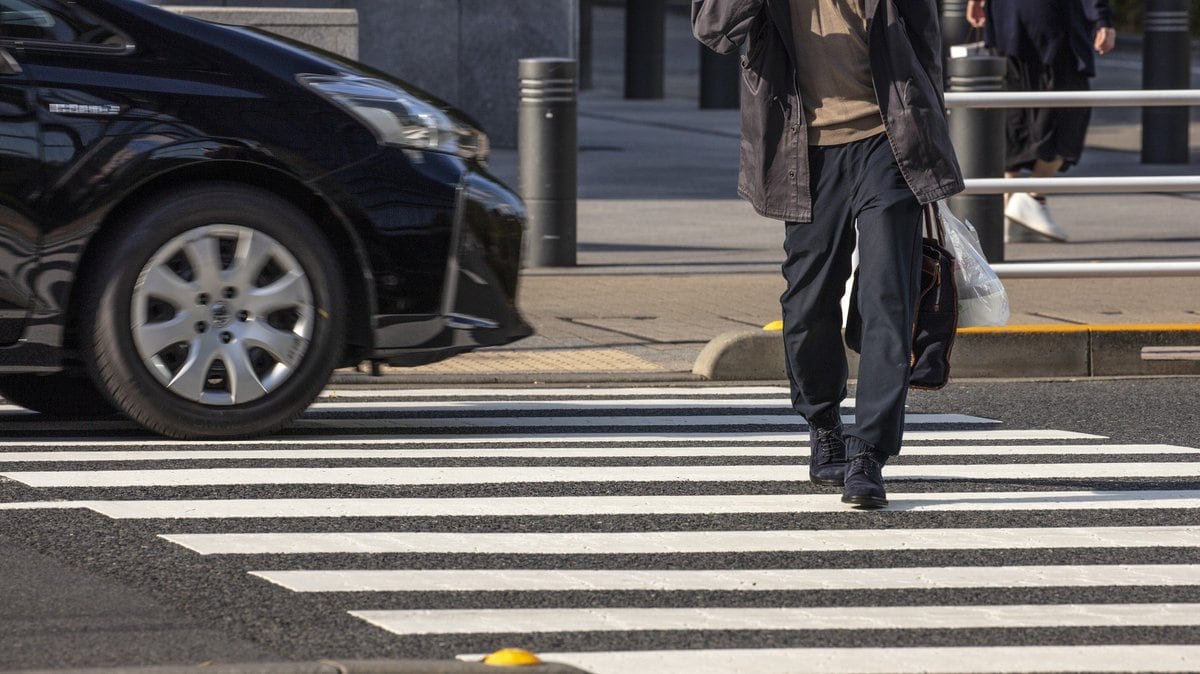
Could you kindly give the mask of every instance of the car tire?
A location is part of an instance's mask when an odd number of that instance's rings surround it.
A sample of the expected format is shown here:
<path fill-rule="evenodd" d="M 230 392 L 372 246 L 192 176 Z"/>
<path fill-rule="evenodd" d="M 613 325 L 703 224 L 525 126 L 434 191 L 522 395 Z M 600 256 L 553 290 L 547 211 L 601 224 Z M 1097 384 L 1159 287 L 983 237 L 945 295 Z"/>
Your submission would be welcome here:
<path fill-rule="evenodd" d="M 119 418 L 119 413 L 86 375 L 59 372 L 45 375 L 29 374 L 7 374 L 0 377 L 0 394 L 11 403 L 42 414 L 62 419 Z"/>
<path fill-rule="evenodd" d="M 328 240 L 308 216 L 275 194 L 235 184 L 206 183 L 162 195 L 127 215 L 100 254 L 86 285 L 81 337 L 90 374 L 115 407 L 150 430 L 179 439 L 210 439 L 250 437 L 274 432 L 296 418 L 322 390 L 339 358 L 347 323 L 342 276 Z"/>

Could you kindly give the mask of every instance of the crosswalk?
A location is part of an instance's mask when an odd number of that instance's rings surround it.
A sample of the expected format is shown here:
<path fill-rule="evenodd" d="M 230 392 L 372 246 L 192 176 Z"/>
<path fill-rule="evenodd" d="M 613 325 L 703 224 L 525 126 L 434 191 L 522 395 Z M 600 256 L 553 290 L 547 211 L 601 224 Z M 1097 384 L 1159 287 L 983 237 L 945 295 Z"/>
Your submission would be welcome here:
<path fill-rule="evenodd" d="M 998 419 L 951 413 L 909 414 L 903 455 L 885 469 L 891 506 L 881 513 L 849 510 L 834 491 L 807 483 L 807 433 L 778 386 L 357 390 L 329 392 L 292 428 L 275 438 L 190 444 L 141 435 L 122 422 L 60 424 L 0 406 L 0 478 L 38 496 L 0 504 L 0 513 L 83 510 L 122 526 L 144 527 L 199 566 L 224 565 L 251 580 L 266 602 L 320 596 L 362 626 L 419 648 L 406 657 L 471 659 L 501 646 L 518 645 L 595 674 L 638 672 L 949 672 L 1200 671 L 1200 474 L 1200 448 L 1162 444 L 1122 444 L 1087 432 L 1015 427 Z"/>

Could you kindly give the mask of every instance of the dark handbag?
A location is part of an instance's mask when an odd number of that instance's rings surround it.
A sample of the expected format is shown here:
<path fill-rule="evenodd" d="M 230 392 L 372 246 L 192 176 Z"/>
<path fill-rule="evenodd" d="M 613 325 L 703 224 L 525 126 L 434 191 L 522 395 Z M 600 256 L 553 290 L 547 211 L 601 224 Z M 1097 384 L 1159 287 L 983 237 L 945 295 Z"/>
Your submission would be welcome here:
<path fill-rule="evenodd" d="M 958 324 L 957 295 L 953 272 L 953 257 L 944 246 L 945 232 L 936 203 L 925 206 L 924 223 L 926 234 L 922 241 L 922 264 L 919 299 L 914 322 L 910 379 L 910 387 L 937 390 L 948 384 L 950 370 L 950 357 Z M 861 353 L 861 318 L 857 309 L 857 273 L 852 288 L 845 334 L 846 344 L 857 353 Z"/>

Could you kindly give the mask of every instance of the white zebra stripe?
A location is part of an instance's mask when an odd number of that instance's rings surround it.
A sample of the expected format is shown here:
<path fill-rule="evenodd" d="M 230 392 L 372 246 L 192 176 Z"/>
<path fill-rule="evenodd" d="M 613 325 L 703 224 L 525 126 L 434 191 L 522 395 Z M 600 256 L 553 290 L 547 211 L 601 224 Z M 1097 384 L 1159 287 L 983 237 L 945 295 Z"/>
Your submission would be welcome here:
<path fill-rule="evenodd" d="M 803 429 L 808 427 L 803 418 L 793 414 L 727 415 L 578 416 L 545 417 L 533 416 L 501 417 L 482 416 L 478 417 L 329 419 L 302 418 L 293 423 L 294 428 L 315 429 L 333 428 L 339 430 L 373 428 L 397 429 L 526 428 L 565 427 L 652 427 L 767 426 L 792 426 Z M 115 430 L 136 427 L 129 421 L 90 420 L 79 422 L 10 421 L 6 421 L 5 430 L 11 432 L 22 432 L 42 430 L 94 432 L 98 430 Z M 905 417 L 906 426 L 960 424 L 997 424 L 996 420 L 957 414 L 912 414 Z M 853 415 L 842 415 L 846 424 L 853 424 Z"/>
<path fill-rule="evenodd" d="M 225 446 L 254 447 L 302 446 L 335 444 L 344 446 L 415 445 L 470 445 L 485 444 L 493 446 L 519 445 L 626 444 L 701 441 L 719 443 L 739 442 L 774 443 L 807 443 L 807 433 L 796 431 L 760 433 L 732 432 L 617 432 L 602 433 L 574 433 L 567 435 L 536 435 L 513 433 L 465 434 L 390 434 L 386 437 L 362 437 L 346 434 L 299 437 L 283 437 L 243 441 L 232 440 L 189 442 L 175 440 L 134 438 L 101 440 L 0 440 L 0 448 L 157 447 L 193 446 L 216 447 Z M 1012 430 L 959 430 L 905 431 L 904 443 L 933 442 L 993 442 L 1091 440 L 1106 439 L 1105 436 L 1058 430 L 1016 429 Z"/>
<path fill-rule="evenodd" d="M 262 468 L 208 468 L 165 470 L 83 471 L 12 471 L 0 475 L 33 487 L 119 487 L 281 484 L 439 485 L 514 483 L 589 482 L 724 482 L 803 481 L 808 479 L 808 466 L 744 465 L 646 466 L 384 467 Z M 1160 478 L 1200 478 L 1200 462 L 1173 462 L 1169 463 L 1084 463 L 941 465 L 889 465 L 884 472 L 887 480 L 942 480 Z"/>
<path fill-rule="evenodd" d="M 831 630 L 932 629 L 943 630 L 993 628 L 1175 626 L 1200 626 L 1200 604 L 1057 604 L 1045 605 L 926 606 L 765 608 L 618 608 L 541 609 L 361 610 L 348 613 L 397 635 L 459 634 L 518 634 L 566 632 L 673 630 Z"/>
<path fill-rule="evenodd" d="M 630 554 L 913 550 L 1188 547 L 1200 547 L 1200 527 L 1161 527 L 1017 528 L 842 530 L 789 530 L 634 532 L 608 533 L 487 533 L 403 532 L 169 534 L 161 537 L 201 554 L 405 553 L 524 554 Z"/>
<path fill-rule="evenodd" d="M 0 463 L 43 463 L 252 460 L 440 459 L 445 458 L 592 458 L 744 456 L 807 457 L 807 437 L 803 443 L 783 446 L 680 446 L 658 447 L 501 447 L 396 449 L 312 449 L 117 451 L 94 450 L 80 451 L 0 452 Z M 903 456 L 995 456 L 1040 455 L 1075 456 L 1200 454 L 1199 448 L 1157 444 L 1113 445 L 1007 445 L 914 446 L 904 448 Z"/>
<path fill-rule="evenodd" d="M 349 388 L 331 387 L 322 392 L 320 399 L 358 398 L 434 398 L 439 397 L 456 398 L 491 398 L 508 399 L 520 397 L 552 398 L 571 397 L 613 397 L 656 396 L 669 397 L 687 395 L 700 398 L 726 396 L 769 395 L 788 397 L 790 393 L 789 388 L 784 386 L 722 386 L 702 387 L 698 386 L 662 387 L 600 387 L 480 388 L 401 389 L 395 388 Z M 853 405 L 853 399 L 846 399 L 842 405 Z"/>
<path fill-rule="evenodd" d="M 949 674 L 968 672 L 982 674 L 1112 672 L 1139 673 L 1200 672 L 1200 645 L 1123 645 L 1078 646 L 954 647 L 746 649 L 713 649 L 645 651 L 547 652 L 538 654 L 543 660 L 575 666 L 593 674 L 623 674 L 647 672 L 658 674 L 729 674 L 733 672 L 752 672 L 756 674 L 795 674 L 800 671 L 818 671 L 828 674 Z M 460 659 L 478 661 L 479 655 L 465 655 Z"/>
<path fill-rule="evenodd" d="M 729 409 L 752 408 L 776 408 L 791 411 L 791 403 L 785 399 L 703 398 L 693 397 L 689 398 L 665 398 L 647 399 L 641 398 L 619 399 L 605 398 L 552 400 L 535 398 L 526 400 L 504 401 L 455 400 L 441 401 L 347 401 L 325 400 L 316 402 L 308 409 L 327 411 L 383 411 L 390 410 L 416 412 L 469 412 L 544 411 L 563 410 L 582 413 L 586 412 L 650 408 L 655 409 L 693 409 L 699 407 L 716 407 Z M 843 409 L 852 409 L 851 405 L 843 403 Z"/>
<path fill-rule="evenodd" d="M 519 569 L 273 570 L 253 571 L 249 573 L 295 592 L 481 592 L 512 591 L 560 592 L 565 591 L 733 591 L 745 592 L 782 591 L 979 588 L 1187 586 L 1200 584 L 1200 565 L 1166 564 L 1162 565 L 1086 565 L 896 568 L 686 570 L 575 570 Z"/>
<path fill-rule="evenodd" d="M 785 494 L 781 495 L 682 495 L 660 496 L 412 498 L 318 499 L 239 499 L 76 501 L 54 501 L 0 504 L 0 510 L 87 508 L 115 519 L 323 518 L 328 517 L 497 517 L 603 515 L 682 514 L 807 513 L 846 512 L 846 505 L 826 494 Z M 918 493 L 889 493 L 889 511 L 946 512 L 1154 509 L 1178 510 L 1200 508 L 1200 490 L 1150 490 L 1140 491 L 954 492 Z"/>
<path fill-rule="evenodd" d="M 391 428 L 449 428 L 472 427 L 494 428 L 507 427 L 535 428 L 544 427 L 652 427 L 661 426 L 696 427 L 719 426 L 758 426 L 763 425 L 808 427 L 803 417 L 792 414 L 770 414 L 766 415 L 661 415 L 639 416 L 573 416 L 547 417 L 529 416 L 507 417 L 452 417 L 428 419 L 414 418 L 392 419 L 323 419 L 301 418 L 294 425 L 298 428 L 348 427 Z M 905 426 L 960 424 L 999 424 L 997 420 L 958 414 L 910 414 L 905 417 Z M 842 415 L 843 423 L 854 424 L 854 415 Z"/>

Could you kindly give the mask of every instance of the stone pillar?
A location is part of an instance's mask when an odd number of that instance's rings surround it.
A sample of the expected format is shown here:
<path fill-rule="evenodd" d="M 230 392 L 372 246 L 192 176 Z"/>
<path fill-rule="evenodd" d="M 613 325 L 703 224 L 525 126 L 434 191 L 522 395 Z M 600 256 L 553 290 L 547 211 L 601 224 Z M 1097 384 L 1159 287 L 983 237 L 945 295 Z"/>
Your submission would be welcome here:
<path fill-rule="evenodd" d="M 1143 88 L 1148 90 L 1169 89 L 1188 89 L 1191 85 L 1191 41 L 1189 31 L 1189 3 L 1185 0 L 1147 0 L 1144 21 L 1143 74 Z M 1190 107 L 1146 107 L 1142 109 L 1142 146 L 1141 159 L 1143 163 L 1188 163 L 1190 158 L 1189 127 Z"/>
<path fill-rule="evenodd" d="M 626 99 L 660 99 L 664 97 L 665 85 L 665 0 L 626 0 L 625 58 L 624 95 Z"/>

